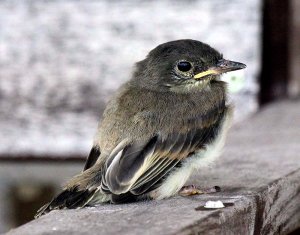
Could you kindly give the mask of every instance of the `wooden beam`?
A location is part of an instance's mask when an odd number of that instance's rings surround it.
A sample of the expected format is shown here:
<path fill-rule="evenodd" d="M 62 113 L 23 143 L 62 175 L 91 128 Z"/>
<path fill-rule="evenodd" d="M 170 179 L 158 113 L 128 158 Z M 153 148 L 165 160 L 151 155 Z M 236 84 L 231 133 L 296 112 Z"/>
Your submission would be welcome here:
<path fill-rule="evenodd" d="M 291 29 L 290 31 L 291 35 L 289 47 L 290 47 L 290 76 L 291 76 L 288 88 L 288 92 L 290 96 L 291 97 L 295 98 L 300 96 L 300 1 L 298 0 L 292 0 L 290 8 L 291 8 L 291 19 L 292 17 L 291 25 Z"/>
<path fill-rule="evenodd" d="M 265 104 L 274 100 L 281 99 L 287 97 L 287 90 L 289 78 L 289 35 L 291 15 L 290 14 L 290 0 L 281 1 L 283 0 L 264 0 L 263 5 L 263 27 L 262 50 L 262 70 L 260 80 L 260 91 L 259 98 L 260 104 Z"/>
<path fill-rule="evenodd" d="M 210 194 L 187 197 L 176 196 L 170 199 L 117 205 L 105 204 L 94 207 L 72 210 L 57 210 L 50 213 L 9 232 L 8 235 L 69 234 L 131 234 L 224 234 L 288 234 L 300 227 L 300 158 L 300 124 L 295 121 L 295 117 L 300 117 L 300 102 L 282 102 L 262 109 L 258 114 L 238 126 L 233 127 L 229 136 L 224 153 L 214 167 L 207 169 L 203 169 L 193 176 L 189 183 L 198 185 L 205 188 L 217 185 L 221 187 L 221 192 Z M 204 204 L 209 200 L 220 200 L 227 205 L 224 209 L 204 209 Z"/>

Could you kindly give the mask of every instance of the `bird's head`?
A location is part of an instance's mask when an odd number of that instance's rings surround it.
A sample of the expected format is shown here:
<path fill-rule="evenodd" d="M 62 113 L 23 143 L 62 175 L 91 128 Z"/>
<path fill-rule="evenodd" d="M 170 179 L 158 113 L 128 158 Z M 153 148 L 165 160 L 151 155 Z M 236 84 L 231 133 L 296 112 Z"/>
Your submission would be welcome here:
<path fill-rule="evenodd" d="M 179 92 L 185 92 L 196 89 L 200 90 L 210 86 L 211 83 L 218 82 L 221 74 L 228 72 L 245 68 L 247 66 L 241 63 L 225 60 L 220 53 L 208 45 L 199 41 L 187 39 L 164 43 L 158 46 L 149 53 L 145 60 L 138 62 L 134 76 L 136 81 L 146 87 L 158 90 L 169 90 Z"/>

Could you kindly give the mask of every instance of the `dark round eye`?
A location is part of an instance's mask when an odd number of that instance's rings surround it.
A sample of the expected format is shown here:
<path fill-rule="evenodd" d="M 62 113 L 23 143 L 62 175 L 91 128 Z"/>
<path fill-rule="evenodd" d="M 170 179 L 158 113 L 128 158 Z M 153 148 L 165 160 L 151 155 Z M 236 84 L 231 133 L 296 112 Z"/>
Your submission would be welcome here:
<path fill-rule="evenodd" d="M 185 72 L 186 72 L 190 70 L 192 66 L 191 63 L 190 63 L 186 61 L 180 61 L 177 65 L 177 67 L 180 71 Z"/>

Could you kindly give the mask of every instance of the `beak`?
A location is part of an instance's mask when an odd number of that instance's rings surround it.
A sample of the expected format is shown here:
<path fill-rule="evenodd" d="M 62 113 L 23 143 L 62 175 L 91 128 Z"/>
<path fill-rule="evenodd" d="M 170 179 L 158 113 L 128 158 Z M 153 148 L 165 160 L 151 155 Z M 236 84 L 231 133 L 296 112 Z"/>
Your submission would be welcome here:
<path fill-rule="evenodd" d="M 216 66 L 212 67 L 207 70 L 194 75 L 194 79 L 198 80 L 199 79 L 205 77 L 203 76 L 212 75 L 218 75 L 227 72 L 238 70 L 246 68 L 246 65 L 242 63 L 221 59 L 217 64 Z"/>

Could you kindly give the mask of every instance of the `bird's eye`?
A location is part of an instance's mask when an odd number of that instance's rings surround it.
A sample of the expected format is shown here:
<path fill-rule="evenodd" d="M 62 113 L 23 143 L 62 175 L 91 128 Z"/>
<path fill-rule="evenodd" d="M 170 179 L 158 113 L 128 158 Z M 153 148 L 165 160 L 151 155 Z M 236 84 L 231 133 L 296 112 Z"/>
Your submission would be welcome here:
<path fill-rule="evenodd" d="M 180 61 L 177 65 L 178 70 L 183 71 L 181 72 L 186 72 L 190 70 L 192 66 L 191 63 L 190 63 L 186 61 Z"/>

